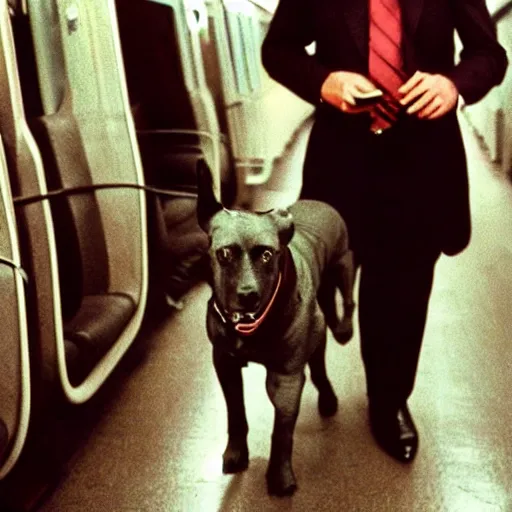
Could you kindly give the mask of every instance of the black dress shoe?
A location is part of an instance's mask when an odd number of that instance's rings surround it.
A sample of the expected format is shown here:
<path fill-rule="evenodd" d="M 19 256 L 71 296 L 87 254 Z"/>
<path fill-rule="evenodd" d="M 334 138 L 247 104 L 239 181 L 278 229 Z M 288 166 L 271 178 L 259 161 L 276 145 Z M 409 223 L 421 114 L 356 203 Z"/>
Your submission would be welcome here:
<path fill-rule="evenodd" d="M 409 463 L 413 461 L 417 452 L 418 446 L 418 434 L 410 413 L 406 405 L 396 410 L 381 408 L 370 407 L 370 422 L 372 433 L 375 439 L 384 451 L 397 460 L 404 463 Z"/>

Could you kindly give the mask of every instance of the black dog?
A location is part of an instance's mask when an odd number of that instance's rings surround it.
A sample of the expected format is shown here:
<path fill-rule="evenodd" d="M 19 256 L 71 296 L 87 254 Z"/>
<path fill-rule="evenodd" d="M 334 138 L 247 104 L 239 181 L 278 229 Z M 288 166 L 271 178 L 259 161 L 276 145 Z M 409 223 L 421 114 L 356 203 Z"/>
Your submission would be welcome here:
<path fill-rule="evenodd" d="M 263 364 L 267 370 L 266 388 L 270 399 L 275 408 L 275 418 L 270 459 L 266 476 L 269 494 L 290 495 L 296 490 L 296 482 L 291 463 L 293 435 L 305 378 L 305 365 L 309 363 L 312 379 L 319 392 L 318 408 L 322 416 L 333 416 L 337 410 L 337 399 L 325 372 L 326 321 L 339 343 L 346 343 L 352 336 L 353 291 L 354 271 L 345 223 L 336 211 L 324 203 L 313 201 L 299 201 L 287 210 L 275 210 L 263 214 L 223 209 L 214 196 L 210 171 L 202 161 L 198 166 L 199 195 L 198 200 L 198 218 L 200 226 L 209 234 L 213 293 L 208 305 L 207 332 L 213 347 L 213 362 L 227 403 L 229 440 L 223 458 L 223 472 L 230 473 L 242 471 L 248 467 L 247 426 L 243 397 L 242 367 L 250 361 Z M 344 315 L 340 322 L 336 311 L 335 298 L 336 287 L 340 289 L 343 297 Z"/>

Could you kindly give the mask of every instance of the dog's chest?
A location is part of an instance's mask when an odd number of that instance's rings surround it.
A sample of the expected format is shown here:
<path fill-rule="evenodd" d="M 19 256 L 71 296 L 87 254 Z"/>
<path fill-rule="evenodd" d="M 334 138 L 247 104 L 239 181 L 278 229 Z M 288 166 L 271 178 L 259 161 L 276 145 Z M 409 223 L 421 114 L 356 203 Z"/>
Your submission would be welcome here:
<path fill-rule="evenodd" d="M 216 312 L 213 306 L 213 301 L 209 302 L 207 324 L 208 335 L 211 343 L 239 360 L 243 364 L 250 362 L 260 363 L 268 367 L 279 365 L 289 357 L 289 345 L 286 340 L 287 327 L 285 322 L 279 322 L 274 318 L 269 318 L 255 333 L 248 335 L 238 334 L 233 325 L 222 320 Z M 279 319 L 283 321 L 283 315 L 278 315 Z"/>
<path fill-rule="evenodd" d="M 255 341 L 252 336 L 248 337 L 232 336 L 230 340 L 228 337 L 229 353 L 243 362 L 243 364 L 250 362 L 260 363 L 265 365 L 269 363 L 271 353 L 268 349 L 268 347 L 263 346 Z"/>

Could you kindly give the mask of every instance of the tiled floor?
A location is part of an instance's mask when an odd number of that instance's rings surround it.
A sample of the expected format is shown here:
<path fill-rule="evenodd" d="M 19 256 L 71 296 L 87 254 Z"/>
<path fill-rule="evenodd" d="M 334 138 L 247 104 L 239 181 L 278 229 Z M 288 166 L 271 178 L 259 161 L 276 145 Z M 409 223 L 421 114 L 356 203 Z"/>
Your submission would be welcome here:
<path fill-rule="evenodd" d="M 189 293 L 184 310 L 174 315 L 149 339 L 145 357 L 136 367 L 116 374 L 106 398 L 98 402 L 104 410 L 67 468 L 67 474 L 41 511 L 46 512 L 287 511 L 393 511 L 488 512 L 512 510 L 512 407 L 509 400 L 512 383 L 512 342 L 509 316 L 512 302 L 512 189 L 506 181 L 494 172 L 463 122 L 470 166 L 474 222 L 472 246 L 459 257 L 439 260 L 417 384 L 410 405 L 420 432 L 420 450 L 415 463 L 407 468 L 391 460 L 378 449 L 368 431 L 364 379 L 357 334 L 350 344 L 342 348 L 331 341 L 328 345 L 328 370 L 340 400 L 340 412 L 329 421 L 322 421 L 316 413 L 316 394 L 310 382 L 306 385 L 296 431 L 294 462 L 300 488 L 292 499 L 267 498 L 264 476 L 270 443 L 272 409 L 264 391 L 264 370 L 253 364 L 244 370 L 246 403 L 249 423 L 250 469 L 238 476 L 222 475 L 221 456 L 225 441 L 226 419 L 223 399 L 210 360 L 210 348 L 204 329 L 205 304 L 210 291 L 203 285 Z M 292 167 L 296 168 L 305 144 L 302 137 Z M 281 201 L 275 192 L 268 197 Z"/>

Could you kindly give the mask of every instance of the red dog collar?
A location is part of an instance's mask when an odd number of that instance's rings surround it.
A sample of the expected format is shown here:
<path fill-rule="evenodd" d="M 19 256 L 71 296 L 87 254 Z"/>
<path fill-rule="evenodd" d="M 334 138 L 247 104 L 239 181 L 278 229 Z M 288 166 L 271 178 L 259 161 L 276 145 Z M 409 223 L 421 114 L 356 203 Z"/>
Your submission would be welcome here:
<path fill-rule="evenodd" d="M 253 334 L 256 330 L 261 324 L 269 313 L 277 295 L 281 284 L 282 278 L 281 272 L 279 272 L 278 277 L 277 283 L 273 294 L 269 302 L 260 317 L 253 321 L 254 322 L 246 323 L 247 322 L 234 323 L 234 328 L 240 335 L 247 336 Z M 213 304 L 215 310 L 219 315 L 224 323 L 228 323 L 225 318 L 215 300 Z"/>

